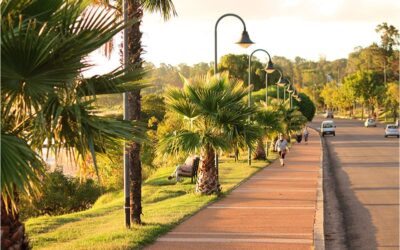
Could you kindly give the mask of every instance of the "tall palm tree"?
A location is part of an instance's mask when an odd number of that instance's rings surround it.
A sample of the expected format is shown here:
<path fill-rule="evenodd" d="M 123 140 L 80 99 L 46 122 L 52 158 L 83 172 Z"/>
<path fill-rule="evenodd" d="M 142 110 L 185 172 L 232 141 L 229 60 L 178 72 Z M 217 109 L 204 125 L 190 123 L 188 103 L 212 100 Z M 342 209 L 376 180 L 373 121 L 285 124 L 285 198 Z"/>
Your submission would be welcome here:
<path fill-rule="evenodd" d="M 248 93 L 248 89 L 244 88 L 242 83 L 235 80 L 230 80 L 227 74 L 214 76 L 200 77 L 185 81 L 183 89 L 170 89 L 167 93 L 167 107 L 173 111 L 179 114 L 192 119 L 191 128 L 182 128 L 164 136 L 160 141 L 160 150 L 171 154 L 179 152 L 193 152 L 198 148 L 201 154 L 202 162 L 200 166 L 196 191 L 203 194 L 219 193 L 220 189 L 217 179 L 217 172 L 215 166 L 215 150 L 223 150 L 232 149 L 234 141 L 237 141 L 239 137 L 246 145 L 251 146 L 259 134 L 259 128 L 249 123 L 247 119 L 249 115 L 255 114 L 255 107 L 248 107 L 244 99 Z"/>
<path fill-rule="evenodd" d="M 89 8 L 83 1 L 73 0 L 67 2 L 60 0 L 51 1 L 43 0 L 3 0 L 1 4 L 1 83 L 1 187 L 1 236 L 2 249 L 28 249 L 29 245 L 23 224 L 19 221 L 18 206 L 18 194 L 24 193 L 32 196 L 38 189 L 44 172 L 44 161 L 38 153 L 42 150 L 45 140 L 49 149 L 57 153 L 64 149 L 84 160 L 90 154 L 96 166 L 96 154 L 106 153 L 109 146 L 119 144 L 124 140 L 141 140 L 143 129 L 135 123 L 99 116 L 93 105 L 97 94 L 114 93 L 137 90 L 144 86 L 136 81 L 144 76 L 144 72 L 136 69 L 116 70 L 107 74 L 84 78 L 81 73 L 89 68 L 91 64 L 84 58 L 91 52 L 97 49 L 124 28 L 124 24 L 115 20 L 115 16 L 101 8 Z"/>
<path fill-rule="evenodd" d="M 141 70 L 143 61 L 141 57 L 143 50 L 141 42 L 142 34 L 140 27 L 144 11 L 155 12 L 159 12 L 165 20 L 176 14 L 174 6 L 171 0 L 123 0 L 128 2 L 128 19 L 135 19 L 139 21 L 130 26 L 128 30 L 128 62 Z M 138 142 L 134 142 L 127 148 L 127 152 L 129 155 L 130 177 L 130 221 L 136 224 L 141 224 L 141 216 L 142 212 L 141 199 L 142 173 L 140 154 L 141 144 Z M 129 114 L 127 118 L 129 120 L 140 120 L 141 106 L 141 97 L 140 90 L 139 90 L 128 93 Z"/>

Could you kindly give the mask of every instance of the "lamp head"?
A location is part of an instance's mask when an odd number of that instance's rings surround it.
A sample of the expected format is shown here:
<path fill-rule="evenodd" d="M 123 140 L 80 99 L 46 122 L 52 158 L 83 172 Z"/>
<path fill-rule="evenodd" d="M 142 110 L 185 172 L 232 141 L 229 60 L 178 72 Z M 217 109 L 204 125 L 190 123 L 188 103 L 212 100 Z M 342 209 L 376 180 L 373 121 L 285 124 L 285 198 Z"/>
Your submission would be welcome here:
<path fill-rule="evenodd" d="M 289 93 L 292 93 L 294 90 L 293 86 L 294 85 L 290 84 L 287 89 L 288 94 Z"/>
<path fill-rule="evenodd" d="M 235 43 L 239 45 L 243 48 L 247 48 L 253 44 L 255 43 L 251 41 L 248 33 L 245 29 L 242 33 L 240 40 L 237 42 Z"/>
<path fill-rule="evenodd" d="M 275 70 L 274 66 L 271 60 L 269 60 L 266 69 L 265 67 L 265 71 L 269 74 L 273 73 Z"/>
<path fill-rule="evenodd" d="M 283 87 L 289 84 L 289 82 L 286 78 L 282 77 L 281 77 L 279 81 L 277 83 L 278 86 Z"/>

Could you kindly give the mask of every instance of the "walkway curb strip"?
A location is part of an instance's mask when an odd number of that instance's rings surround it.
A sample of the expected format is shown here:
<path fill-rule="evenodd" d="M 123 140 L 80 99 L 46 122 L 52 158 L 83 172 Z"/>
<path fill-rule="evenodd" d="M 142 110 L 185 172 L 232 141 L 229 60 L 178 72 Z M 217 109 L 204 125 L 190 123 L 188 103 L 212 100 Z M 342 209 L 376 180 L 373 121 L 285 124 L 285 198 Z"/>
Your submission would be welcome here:
<path fill-rule="evenodd" d="M 320 161 L 320 166 L 318 180 L 317 193 L 316 210 L 314 226 L 314 246 L 315 250 L 325 250 L 324 224 L 324 205 L 323 182 L 323 168 L 324 152 L 322 146 L 323 148 L 322 138 L 320 137 L 321 152 Z M 318 130 L 314 129 L 318 134 L 319 134 Z"/>

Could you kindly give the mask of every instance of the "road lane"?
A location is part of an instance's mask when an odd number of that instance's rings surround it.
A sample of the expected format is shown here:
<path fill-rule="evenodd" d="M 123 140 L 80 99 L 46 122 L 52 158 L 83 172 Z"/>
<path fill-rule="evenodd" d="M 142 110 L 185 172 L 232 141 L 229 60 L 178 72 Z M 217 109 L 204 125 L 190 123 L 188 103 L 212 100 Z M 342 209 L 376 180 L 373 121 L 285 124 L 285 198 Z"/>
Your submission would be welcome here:
<path fill-rule="evenodd" d="M 399 140 L 395 138 L 384 138 L 384 126 L 379 123 L 377 128 L 363 128 L 363 122 L 355 120 L 334 119 L 336 126 L 336 136 L 325 136 L 331 161 L 330 167 L 334 169 L 337 188 L 337 194 L 344 217 L 347 244 L 350 249 L 399 249 Z M 310 126 L 318 127 L 323 119 L 317 117 Z"/>

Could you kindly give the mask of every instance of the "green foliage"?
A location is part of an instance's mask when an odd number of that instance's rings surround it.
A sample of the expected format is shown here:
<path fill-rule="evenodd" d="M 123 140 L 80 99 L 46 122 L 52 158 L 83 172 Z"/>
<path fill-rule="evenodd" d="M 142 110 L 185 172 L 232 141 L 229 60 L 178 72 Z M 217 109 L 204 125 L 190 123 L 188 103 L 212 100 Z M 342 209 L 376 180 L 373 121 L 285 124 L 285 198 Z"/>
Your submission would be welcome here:
<path fill-rule="evenodd" d="M 164 98 L 162 94 L 147 94 L 142 97 L 142 102 L 141 119 L 144 121 L 148 122 L 152 117 L 156 118 L 157 121 L 155 125 L 164 119 L 165 112 L 165 103 Z"/>
<path fill-rule="evenodd" d="M 124 139 L 143 141 L 143 126 L 136 122 L 123 121 L 98 115 L 94 103 L 97 94 L 114 93 L 142 89 L 146 84 L 136 79 L 142 79 L 146 71 L 135 69 L 117 69 L 107 74 L 84 78 L 81 73 L 90 68 L 91 64 L 86 59 L 87 55 L 100 47 L 124 28 L 124 22 L 102 7 L 89 7 L 87 1 L 6 0 L 1 2 L 2 15 L 1 26 L 1 83 L 1 120 L 2 150 L 14 150 L 2 163 L 1 188 L 4 201 L 10 197 L 14 210 L 16 207 L 13 199 L 15 191 L 30 195 L 39 181 L 40 167 L 43 163 L 35 153 L 41 151 L 45 140 L 50 151 L 58 152 L 64 150 L 74 153 L 76 160 L 85 161 L 90 155 L 95 166 L 97 153 L 106 153 L 108 148 L 118 144 Z M 132 20 L 128 25 L 133 24 L 136 20 Z"/>
<path fill-rule="evenodd" d="M 247 123 L 248 116 L 255 113 L 255 107 L 248 107 L 244 100 L 248 90 L 243 87 L 242 83 L 235 80 L 229 79 L 227 73 L 213 77 L 202 77 L 186 80 L 183 90 L 173 89 L 167 92 L 167 104 L 169 109 L 190 120 L 187 125 L 178 129 L 171 133 L 164 135 L 160 142 L 160 148 L 162 152 L 171 154 L 183 151 L 189 152 L 193 152 L 197 149 L 203 149 L 208 150 L 212 148 L 215 150 L 220 149 L 225 150 L 233 147 L 231 142 L 239 140 L 244 142 L 250 147 L 258 134 L 257 129 L 252 125 Z"/>
<path fill-rule="evenodd" d="M 273 138 L 274 137 L 280 132 L 284 132 L 283 129 L 283 121 L 281 113 L 281 108 L 282 108 L 278 103 L 277 101 L 271 101 L 267 106 L 265 102 L 260 102 L 259 104 L 259 108 L 255 117 L 256 122 L 260 125 L 259 126 L 263 128 L 265 132 L 266 132 L 264 136 L 269 139 Z"/>
<path fill-rule="evenodd" d="M 209 203 L 217 199 L 216 195 L 208 196 L 196 195 L 188 178 L 181 183 L 171 183 L 167 178 L 176 166 L 172 166 L 164 168 L 157 169 L 143 185 L 143 225 L 135 226 L 129 231 L 124 226 L 124 217 L 123 206 L 124 200 L 122 190 L 101 195 L 91 209 L 84 211 L 58 216 L 44 216 L 29 219 L 25 224 L 30 237 L 30 241 L 35 249 L 140 249 L 154 241 L 161 235 L 166 233 L 179 223 Z M 242 161 L 236 163 L 225 158 L 220 165 L 220 181 L 224 188 L 222 192 L 226 194 L 239 183 L 265 166 L 265 161 L 254 161 L 251 167 L 247 166 L 247 162 Z M 270 160 L 277 156 L 272 154 Z"/>
<path fill-rule="evenodd" d="M 247 84 L 248 84 L 248 65 L 249 56 L 244 54 L 238 55 L 233 54 L 229 54 L 221 57 L 218 67 L 219 72 L 228 71 L 230 76 L 238 80 L 241 80 Z M 265 70 L 264 72 L 265 65 L 260 62 L 256 57 L 253 57 L 251 64 L 252 69 L 251 73 L 251 77 L 254 90 L 259 90 L 265 86 Z"/>
<path fill-rule="evenodd" d="M 395 26 L 387 24 L 386 22 L 382 22 L 384 23 L 378 25 L 376 28 L 376 32 L 381 34 L 381 44 L 382 46 L 388 53 L 389 54 L 393 53 L 393 48 L 398 45 L 399 45 L 399 40 L 400 34 L 399 36 L 399 31 Z"/>
<path fill-rule="evenodd" d="M 183 117 L 179 115 L 174 112 L 167 110 L 164 120 L 158 124 L 156 138 L 162 138 L 170 134 L 172 134 L 176 131 L 186 127 L 189 121 L 183 119 Z M 187 157 L 187 153 L 182 151 L 172 155 L 166 154 L 159 149 L 161 148 L 157 148 L 156 155 L 155 159 L 154 159 L 153 163 L 155 167 L 166 167 L 175 166 L 180 163 L 184 162 L 185 158 Z M 158 147 L 158 141 L 157 144 Z"/>
<path fill-rule="evenodd" d="M 299 102 L 295 99 L 293 99 L 293 105 L 294 107 L 298 107 L 299 111 L 301 112 L 303 116 L 307 118 L 308 121 L 312 121 L 313 117 L 314 118 L 316 111 L 316 107 L 314 103 L 309 97 L 309 96 L 304 93 L 300 93 L 298 94 L 301 99 L 301 101 Z"/>
<path fill-rule="evenodd" d="M 350 75 L 345 78 L 345 85 L 351 85 L 355 89 L 356 97 L 360 98 L 361 102 L 368 104 L 371 108 L 372 111 L 381 101 L 379 98 L 384 93 L 383 76 L 381 73 L 374 71 L 359 71 L 354 74 Z"/>
<path fill-rule="evenodd" d="M 60 171 L 56 171 L 48 174 L 43 181 L 42 192 L 35 198 L 27 196 L 22 197 L 23 202 L 22 203 L 21 215 L 24 217 L 34 217 L 42 215 L 59 215 L 89 209 L 101 194 L 101 189 L 91 178 L 80 182 L 79 178 L 67 177 Z"/>

